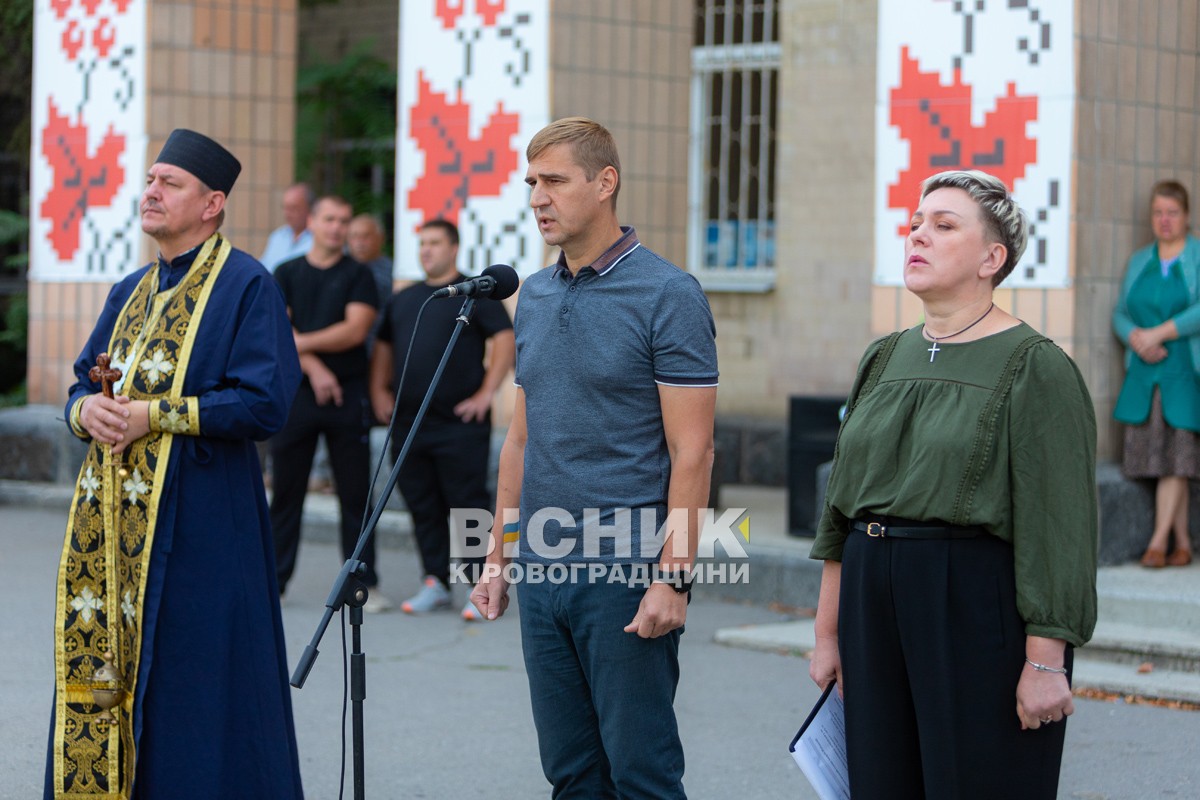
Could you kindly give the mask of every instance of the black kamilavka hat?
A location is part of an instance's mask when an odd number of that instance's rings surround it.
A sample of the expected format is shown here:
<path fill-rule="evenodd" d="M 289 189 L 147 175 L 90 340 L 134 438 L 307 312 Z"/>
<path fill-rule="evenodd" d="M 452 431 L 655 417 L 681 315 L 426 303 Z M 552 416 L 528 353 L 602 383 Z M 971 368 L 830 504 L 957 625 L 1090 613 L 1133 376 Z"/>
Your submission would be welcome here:
<path fill-rule="evenodd" d="M 241 164 L 230 152 L 211 138 L 187 129 L 175 129 L 169 136 L 155 162 L 174 165 L 188 171 L 211 189 L 228 195 L 241 171 Z"/>

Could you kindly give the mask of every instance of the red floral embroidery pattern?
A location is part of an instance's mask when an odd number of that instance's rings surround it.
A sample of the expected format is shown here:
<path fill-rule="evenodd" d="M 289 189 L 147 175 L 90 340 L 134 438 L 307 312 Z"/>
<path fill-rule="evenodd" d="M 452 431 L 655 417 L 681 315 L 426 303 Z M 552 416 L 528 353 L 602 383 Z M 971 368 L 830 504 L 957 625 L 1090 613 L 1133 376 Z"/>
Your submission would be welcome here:
<path fill-rule="evenodd" d="M 116 30 L 110 22 L 108 18 L 101 18 L 97 26 L 93 31 L 92 43 L 101 58 L 106 57 L 116 41 Z"/>
<path fill-rule="evenodd" d="M 484 21 L 484 25 L 488 27 L 495 25 L 498 17 L 505 10 L 506 0 L 476 0 L 476 9 Z"/>
<path fill-rule="evenodd" d="M 54 184 L 39 207 L 39 215 L 51 223 L 50 242 L 60 260 L 67 261 L 73 258 L 80 245 L 80 225 L 89 208 L 110 205 L 124 181 L 124 169 L 119 162 L 125 146 L 125 136 L 116 133 L 110 125 L 94 155 L 89 157 L 87 129 L 85 124 L 72 125 L 68 118 L 58 113 L 51 98 L 49 102 L 48 122 L 42 133 L 42 153 L 54 172 Z"/>
<path fill-rule="evenodd" d="M 67 55 L 69 60 L 75 60 L 83 46 L 86 36 L 76 20 L 70 20 L 62 33 L 61 40 L 62 48 Z"/>
<path fill-rule="evenodd" d="M 73 61 L 77 58 L 88 40 L 88 32 L 84 26 L 88 20 L 67 19 L 67 14 L 75 4 L 75 0 L 51 0 L 50 5 L 55 17 L 60 21 L 66 20 L 66 25 L 61 34 L 61 46 L 68 59 Z M 117 31 L 110 18 L 106 16 L 99 18 L 91 29 L 91 42 L 97 53 L 102 58 L 107 57 L 116 42 Z M 87 18 L 95 18 L 104 2 L 110 2 L 115 9 L 117 15 L 125 14 L 132 0 L 79 0 L 79 6 Z"/>
<path fill-rule="evenodd" d="M 518 153 L 511 145 L 511 139 L 519 130 L 519 115 L 504 111 L 501 102 L 490 115 L 478 138 L 472 139 L 470 133 L 470 106 L 463 102 L 460 89 L 455 103 L 449 102 L 446 94 L 434 91 L 422 72 L 418 71 L 418 102 L 410 110 L 410 134 L 424 155 L 424 171 L 408 194 L 409 208 L 421 210 L 423 220 L 441 218 L 457 223 L 459 213 L 470 197 L 497 196 L 518 165 Z"/>
<path fill-rule="evenodd" d="M 453 29 L 457 20 L 463 13 L 466 0 L 436 0 L 435 9 L 435 13 L 441 21 L 444 28 L 449 29 Z"/>
<path fill-rule="evenodd" d="M 891 122 L 910 145 L 910 165 L 889 188 L 888 208 L 906 210 L 905 220 L 898 228 L 898 235 L 908 234 L 908 219 L 916 208 L 921 182 L 932 173 L 953 169 L 980 169 L 999 178 L 1011 189 L 1025 173 L 1026 167 L 1037 161 L 1037 141 L 1026 135 L 1027 124 L 1038 117 L 1037 95 L 1017 96 L 1015 83 L 1008 83 L 1005 95 L 997 99 L 995 108 L 985 115 L 983 125 L 978 127 L 971 124 L 972 87 L 962 81 L 961 70 L 955 70 L 952 84 L 942 84 L 938 72 L 921 72 L 917 59 L 910 56 L 908 47 L 901 50 L 901 82 L 890 94 Z"/>
<path fill-rule="evenodd" d="M 467 0 L 435 0 L 435 14 L 441 21 L 444 28 L 453 29 L 459 17 L 464 13 Z M 505 10 L 506 0 L 475 0 L 476 6 L 476 11 L 483 19 L 485 28 L 495 25 L 498 17 Z"/>

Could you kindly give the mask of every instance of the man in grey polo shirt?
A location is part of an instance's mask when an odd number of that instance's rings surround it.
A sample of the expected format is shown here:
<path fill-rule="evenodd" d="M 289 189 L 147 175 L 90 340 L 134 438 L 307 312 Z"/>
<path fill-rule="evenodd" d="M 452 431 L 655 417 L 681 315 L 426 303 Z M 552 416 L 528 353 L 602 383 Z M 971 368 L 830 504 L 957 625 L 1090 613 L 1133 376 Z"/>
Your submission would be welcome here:
<path fill-rule="evenodd" d="M 688 603 L 688 573 L 696 555 L 701 510 L 708 498 L 717 374 L 715 328 L 707 300 L 695 279 L 641 245 L 633 228 L 619 226 L 615 206 L 619 183 L 619 158 L 610 132 L 592 120 L 568 117 L 538 132 L 527 148 L 530 201 L 546 243 L 562 248 L 557 262 L 524 281 L 515 317 L 517 389 L 513 417 L 501 454 L 496 513 L 487 565 L 471 599 L 489 620 L 501 616 L 507 605 L 508 578 L 520 572 L 521 633 L 543 768 L 557 798 L 683 798 L 683 754 L 672 704 L 679 675 L 678 648 Z"/>

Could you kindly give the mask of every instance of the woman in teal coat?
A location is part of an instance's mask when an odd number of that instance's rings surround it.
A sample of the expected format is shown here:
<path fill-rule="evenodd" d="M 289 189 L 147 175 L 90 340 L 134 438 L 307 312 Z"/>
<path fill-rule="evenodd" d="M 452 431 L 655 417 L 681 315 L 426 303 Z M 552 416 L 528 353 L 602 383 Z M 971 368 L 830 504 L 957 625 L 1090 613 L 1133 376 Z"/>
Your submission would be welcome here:
<path fill-rule="evenodd" d="M 1154 185 L 1151 197 L 1151 221 L 1156 241 L 1138 250 L 1130 257 L 1113 319 L 1116 334 L 1126 346 L 1126 375 L 1114 412 L 1115 419 L 1127 425 L 1122 470 L 1128 478 L 1157 478 L 1154 530 L 1141 562 L 1145 567 L 1184 566 L 1193 560 L 1188 528 L 1188 479 L 1200 478 L 1200 320 L 1200 240 L 1189 234 L 1189 206 L 1187 190 L 1177 181 L 1165 180 Z M 1174 550 L 1167 553 L 1173 533 Z"/>

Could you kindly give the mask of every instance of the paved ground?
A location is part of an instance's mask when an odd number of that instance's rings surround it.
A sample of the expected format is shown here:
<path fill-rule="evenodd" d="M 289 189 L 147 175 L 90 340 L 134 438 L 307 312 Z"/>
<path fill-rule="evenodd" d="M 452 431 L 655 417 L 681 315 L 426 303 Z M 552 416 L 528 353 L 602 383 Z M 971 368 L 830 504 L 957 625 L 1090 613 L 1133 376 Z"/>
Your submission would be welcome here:
<path fill-rule="evenodd" d="M 398 613 L 369 617 L 364 629 L 364 648 L 368 654 L 367 745 L 367 796 L 375 798 L 497 798 L 517 800 L 549 796 L 539 767 L 515 619 L 469 626 L 450 613 L 415 619 Z M 764 608 L 699 600 L 693 604 L 683 642 L 683 677 L 677 703 L 688 759 L 686 782 L 691 798 L 751 800 L 815 797 L 786 752 L 787 744 L 817 693 L 807 678 L 807 662 L 797 657 L 727 648 L 712 642 L 717 629 L 787 619 Z M 55 569 L 66 511 L 0 505 L 0 608 L 7 610 L 0 625 L 0 689 L 0 800 L 39 797 L 52 684 L 50 620 Z M 1133 800 L 1200 797 L 1200 714 L 1160 708 L 1080 700 L 1069 731 L 1060 797 L 1087 800 Z M 305 688 L 294 695 L 304 781 L 309 798 L 337 797 L 342 679 L 339 630 L 335 622 L 321 646 L 321 655 Z M 284 611 L 292 665 L 311 635 L 339 562 L 332 546 L 306 541 Z M 380 553 L 385 592 L 398 601 L 416 587 L 414 555 L 387 548 Z"/>

